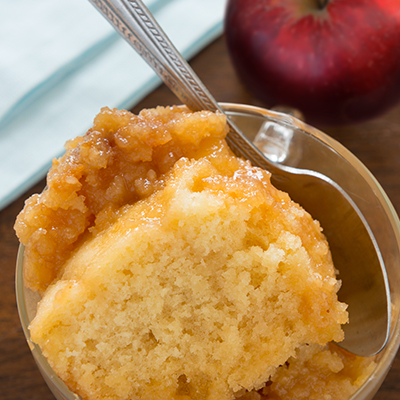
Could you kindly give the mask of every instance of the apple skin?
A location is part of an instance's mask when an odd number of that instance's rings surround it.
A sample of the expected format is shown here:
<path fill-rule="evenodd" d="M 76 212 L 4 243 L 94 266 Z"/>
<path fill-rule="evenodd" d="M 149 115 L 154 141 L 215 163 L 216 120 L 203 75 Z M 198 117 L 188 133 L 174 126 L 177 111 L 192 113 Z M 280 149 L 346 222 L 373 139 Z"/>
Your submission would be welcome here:
<path fill-rule="evenodd" d="M 298 109 L 304 114 L 306 121 L 315 125 L 340 125 L 360 122 L 374 117 L 386 111 L 400 100 L 400 0 L 331 0 L 319 10 L 317 5 L 318 1 L 302 0 L 229 0 L 227 4 L 224 29 L 228 50 L 237 73 L 251 93 L 267 107 L 282 105 Z"/>

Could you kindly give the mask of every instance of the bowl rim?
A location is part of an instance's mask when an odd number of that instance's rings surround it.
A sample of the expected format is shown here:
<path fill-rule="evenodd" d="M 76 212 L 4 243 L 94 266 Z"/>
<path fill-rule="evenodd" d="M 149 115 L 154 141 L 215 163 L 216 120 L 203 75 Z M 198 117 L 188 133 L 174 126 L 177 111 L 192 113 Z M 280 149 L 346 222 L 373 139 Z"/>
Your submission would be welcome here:
<path fill-rule="evenodd" d="M 364 164 L 352 153 L 339 142 L 321 131 L 290 115 L 256 106 L 237 103 L 223 102 L 219 103 L 226 113 L 240 112 L 269 119 L 281 123 L 293 126 L 324 143 L 353 165 L 364 178 L 370 186 L 376 187 L 376 194 L 385 211 L 392 226 L 399 249 L 400 247 L 400 221 L 394 207 L 380 184 Z M 24 245 L 20 244 L 18 250 L 16 266 L 15 285 L 17 308 L 24 334 L 29 347 L 43 377 L 53 393 L 58 392 L 67 400 L 74 400 L 81 399 L 78 395 L 69 390 L 65 384 L 55 373 L 43 355 L 38 345 L 31 341 L 29 329 L 30 319 L 27 307 L 26 290 L 24 283 L 23 268 Z M 365 382 L 348 400 L 360 400 L 362 395 L 367 395 L 362 399 L 370 399 L 378 391 L 390 368 L 400 346 L 400 315 L 398 311 L 399 306 L 392 303 L 392 307 L 396 307 L 398 316 L 396 320 L 392 312 L 392 325 L 389 339 L 385 347 L 377 356 L 377 364 L 374 370 Z M 393 291 L 392 284 L 389 291 Z"/>

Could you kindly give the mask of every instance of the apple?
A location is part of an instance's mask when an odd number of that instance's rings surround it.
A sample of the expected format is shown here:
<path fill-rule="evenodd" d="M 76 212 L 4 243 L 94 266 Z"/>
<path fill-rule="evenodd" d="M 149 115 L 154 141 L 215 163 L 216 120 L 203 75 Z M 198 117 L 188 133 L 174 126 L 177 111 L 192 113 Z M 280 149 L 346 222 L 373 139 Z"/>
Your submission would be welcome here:
<path fill-rule="evenodd" d="M 268 107 L 283 105 L 299 109 L 308 123 L 326 125 L 348 124 L 363 121 L 381 114 L 400 100 L 400 0 L 228 0 L 225 17 L 225 34 L 228 51 L 238 75 L 252 94 Z"/>

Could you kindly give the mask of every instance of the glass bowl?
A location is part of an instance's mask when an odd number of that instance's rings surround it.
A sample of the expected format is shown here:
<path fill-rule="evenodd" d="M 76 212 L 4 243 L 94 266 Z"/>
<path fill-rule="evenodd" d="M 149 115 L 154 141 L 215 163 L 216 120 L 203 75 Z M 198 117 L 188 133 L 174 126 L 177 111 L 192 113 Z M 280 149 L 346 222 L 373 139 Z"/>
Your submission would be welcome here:
<path fill-rule="evenodd" d="M 349 400 L 370 400 L 375 395 L 385 378 L 397 353 L 400 343 L 400 221 L 390 201 L 377 181 L 362 163 L 350 152 L 335 140 L 318 130 L 289 115 L 271 111 L 253 106 L 225 103 L 221 103 L 223 108 L 245 134 L 259 146 L 271 161 L 299 168 L 317 170 L 340 184 L 352 198 L 366 218 L 374 234 L 386 266 L 391 295 L 391 328 L 388 342 L 385 347 L 376 357 L 376 367 L 368 379 Z M 36 308 L 40 295 L 24 287 L 23 268 L 24 245 L 19 248 L 16 271 L 16 284 L 17 304 L 21 322 L 29 347 L 44 379 L 57 400 L 76 400 L 81 398 L 69 390 L 53 371 L 42 354 L 39 347 L 31 341 L 28 327 L 36 312 Z M 320 162 L 328 158 L 330 162 L 325 164 Z"/>

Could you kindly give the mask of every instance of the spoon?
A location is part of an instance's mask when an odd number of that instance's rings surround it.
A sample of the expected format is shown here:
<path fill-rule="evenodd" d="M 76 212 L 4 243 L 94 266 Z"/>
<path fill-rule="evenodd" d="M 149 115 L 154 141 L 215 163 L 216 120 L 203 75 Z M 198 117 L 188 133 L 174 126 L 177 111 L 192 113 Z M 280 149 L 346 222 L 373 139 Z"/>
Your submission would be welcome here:
<path fill-rule="evenodd" d="M 385 267 L 380 251 L 373 234 L 364 217 L 350 196 L 333 180 L 317 171 L 301 169 L 271 162 L 239 129 L 228 116 L 229 132 L 226 139 L 231 149 L 236 155 L 249 160 L 255 165 L 271 172 L 271 180 L 276 187 L 289 193 L 290 197 L 299 204 L 321 223 L 330 246 L 335 266 L 339 271 L 342 284 L 340 299 L 348 304 L 350 324 L 344 325 L 345 339 L 338 345 L 354 354 L 362 356 L 370 356 L 379 352 L 386 344 L 390 330 L 390 292 Z M 224 112 L 163 31 L 141 0 L 89 0 L 97 8 L 116 30 L 147 62 L 165 83 L 186 106 L 193 111 L 206 110 Z"/>

